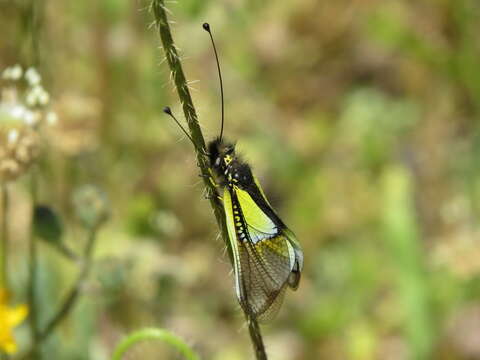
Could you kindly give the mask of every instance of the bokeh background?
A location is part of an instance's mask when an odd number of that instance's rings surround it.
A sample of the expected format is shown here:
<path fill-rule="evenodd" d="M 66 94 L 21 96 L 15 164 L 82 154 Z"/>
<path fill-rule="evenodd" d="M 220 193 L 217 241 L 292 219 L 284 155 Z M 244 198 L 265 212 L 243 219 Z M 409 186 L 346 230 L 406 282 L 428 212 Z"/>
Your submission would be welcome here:
<path fill-rule="evenodd" d="M 270 359 L 480 359 L 480 161 L 480 3 L 475 0 L 318 1 L 184 0 L 168 3 L 174 38 L 184 58 L 183 64 L 206 139 L 218 135 L 220 112 L 218 79 L 209 37 L 200 26 L 205 20 L 211 24 L 218 47 L 224 79 L 226 115 L 225 136 L 238 142 L 238 149 L 252 165 L 274 207 L 297 236 L 305 252 L 305 265 L 299 290 L 288 293 L 278 318 L 262 327 Z M 110 199 L 110 218 L 100 231 L 91 275 L 73 312 L 44 347 L 45 359 L 107 359 L 118 341 L 129 332 L 149 325 L 169 329 L 186 339 L 205 359 L 253 359 L 248 333 L 234 295 L 231 268 L 200 178 L 191 145 L 171 119 L 162 113 L 163 106 L 170 105 L 179 118 L 183 118 L 146 1 L 1 0 L 0 5 L 0 68 L 16 64 L 37 66 L 58 117 L 53 134 L 46 137 L 39 163 L 39 201 L 58 211 L 66 228 L 63 241 L 75 250 L 83 247 L 86 236 L 72 213 L 72 193 L 86 183 L 102 189 Z M 12 201 L 9 225 L 12 242 L 10 275 L 18 301 L 24 300 L 27 277 L 27 236 L 30 220 L 29 173 L 9 184 Z M 79 268 L 46 243 L 40 244 L 39 289 L 42 322 L 53 313 Z M 142 343 L 129 352 L 127 359 L 180 358 L 163 343 Z M 25 325 L 16 332 L 21 348 L 27 348 L 28 333 Z"/>

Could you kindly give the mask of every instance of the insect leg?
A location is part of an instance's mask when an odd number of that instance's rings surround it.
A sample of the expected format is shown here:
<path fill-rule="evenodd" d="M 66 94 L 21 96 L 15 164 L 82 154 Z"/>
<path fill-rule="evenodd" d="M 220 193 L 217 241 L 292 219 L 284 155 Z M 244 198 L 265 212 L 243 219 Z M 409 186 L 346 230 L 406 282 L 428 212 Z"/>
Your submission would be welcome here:
<path fill-rule="evenodd" d="M 214 198 L 223 202 L 223 197 L 221 196 L 215 191 L 215 193 L 213 193 L 213 191 L 208 188 L 206 188 L 205 191 L 205 199 L 209 200 L 213 198 Z"/>
<path fill-rule="evenodd" d="M 209 174 L 200 174 L 197 176 L 204 178 L 208 178 L 209 182 L 216 188 L 219 188 L 220 186 L 220 185 L 216 183 L 215 179 L 211 170 L 210 168 L 209 170 Z"/>

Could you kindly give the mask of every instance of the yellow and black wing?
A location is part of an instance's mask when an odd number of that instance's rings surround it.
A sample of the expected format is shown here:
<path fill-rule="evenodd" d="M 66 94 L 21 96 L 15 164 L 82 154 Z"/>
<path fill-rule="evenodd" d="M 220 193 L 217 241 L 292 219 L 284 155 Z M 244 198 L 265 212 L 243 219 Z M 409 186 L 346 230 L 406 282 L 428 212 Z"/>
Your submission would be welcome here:
<path fill-rule="evenodd" d="M 296 289 L 299 281 L 303 260 L 303 254 L 294 236 L 275 214 L 265 198 L 256 180 L 255 189 L 248 191 L 235 185 L 225 188 L 223 199 L 229 238 L 233 252 L 235 283 L 236 293 L 240 303 L 247 311 L 260 320 L 266 320 L 273 317 L 281 305 L 286 286 Z"/>

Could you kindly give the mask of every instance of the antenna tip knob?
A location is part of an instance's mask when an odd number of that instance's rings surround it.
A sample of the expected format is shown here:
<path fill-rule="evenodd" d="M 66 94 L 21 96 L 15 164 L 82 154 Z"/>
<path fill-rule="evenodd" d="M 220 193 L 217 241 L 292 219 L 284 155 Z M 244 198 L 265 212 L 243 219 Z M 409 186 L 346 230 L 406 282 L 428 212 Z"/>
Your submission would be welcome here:
<path fill-rule="evenodd" d="M 203 24 L 202 26 L 205 31 L 210 32 L 210 27 L 209 23 L 203 23 Z"/>
<path fill-rule="evenodd" d="M 163 108 L 163 112 L 169 115 L 172 115 L 170 107 L 166 106 Z"/>

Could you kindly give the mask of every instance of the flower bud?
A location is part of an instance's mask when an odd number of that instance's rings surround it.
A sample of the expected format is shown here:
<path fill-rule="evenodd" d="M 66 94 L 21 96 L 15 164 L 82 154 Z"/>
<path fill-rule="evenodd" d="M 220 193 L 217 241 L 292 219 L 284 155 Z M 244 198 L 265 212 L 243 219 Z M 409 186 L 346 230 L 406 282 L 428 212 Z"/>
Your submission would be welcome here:
<path fill-rule="evenodd" d="M 76 190 L 73 195 L 73 203 L 76 216 L 84 227 L 91 229 L 96 228 L 108 219 L 110 211 L 110 205 L 108 200 L 106 194 L 97 187 L 93 185 L 84 185 Z"/>

